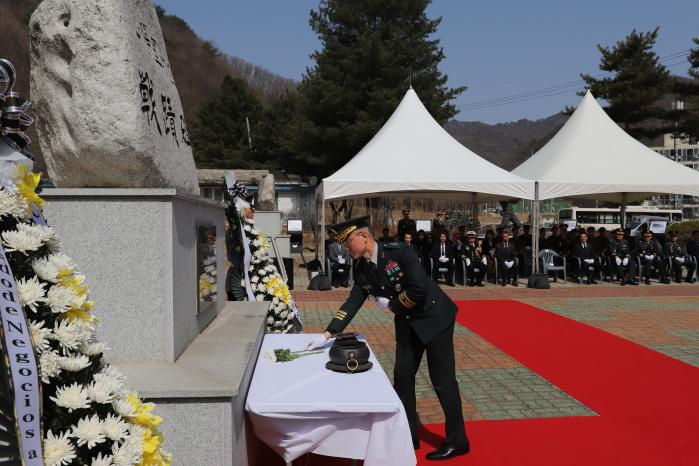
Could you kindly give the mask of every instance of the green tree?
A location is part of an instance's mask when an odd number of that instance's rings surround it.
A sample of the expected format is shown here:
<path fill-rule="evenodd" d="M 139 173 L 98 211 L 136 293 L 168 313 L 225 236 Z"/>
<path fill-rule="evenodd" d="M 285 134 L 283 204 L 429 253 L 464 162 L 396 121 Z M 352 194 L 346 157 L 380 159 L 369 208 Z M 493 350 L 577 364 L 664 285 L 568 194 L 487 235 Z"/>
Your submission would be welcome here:
<path fill-rule="evenodd" d="M 310 25 L 321 41 L 322 49 L 311 54 L 316 64 L 308 70 L 299 88 L 299 96 L 294 114 L 286 133 L 293 150 L 285 162 L 295 169 L 327 175 L 343 165 L 369 141 L 392 113 L 411 83 L 420 98 L 437 121 L 444 123 L 458 112 L 450 101 L 463 91 L 466 87 L 447 88 L 447 76 L 439 71 L 438 66 L 445 56 L 438 40 L 432 38 L 442 18 L 429 19 L 425 11 L 431 0 L 321 0 L 319 8 L 310 13 Z"/>
<path fill-rule="evenodd" d="M 660 61 L 656 53 L 652 50 L 658 35 L 659 27 L 653 31 L 644 33 L 634 30 L 623 40 L 618 42 L 612 47 L 597 46 L 602 56 L 599 69 L 612 75 L 598 78 L 589 74 L 580 74 L 595 97 L 605 99 L 609 104 L 605 109 L 608 115 L 634 137 L 651 137 L 667 132 L 670 127 L 668 109 L 663 109 L 658 106 L 659 100 L 671 90 L 672 81 L 668 71 Z M 648 124 L 648 119 L 654 119 L 654 124 Z M 583 91 L 578 95 L 584 95 Z"/>
<path fill-rule="evenodd" d="M 252 128 L 256 128 L 260 123 L 264 112 L 262 106 L 250 91 L 247 84 L 242 79 L 226 76 L 223 80 L 219 91 L 200 106 L 196 111 L 190 131 L 195 161 L 199 168 L 246 168 L 251 167 L 253 160 L 249 149 L 246 122 L 246 117 L 249 118 Z M 258 147 L 255 156 L 265 152 Z M 255 160 L 258 167 L 262 160 Z"/>
<path fill-rule="evenodd" d="M 690 65 L 688 72 L 691 79 L 687 80 L 683 79 L 678 79 L 676 85 L 676 90 L 679 97 L 685 101 L 684 109 L 673 112 L 673 117 L 679 122 L 677 132 L 687 134 L 691 137 L 699 139 L 699 38 L 693 38 L 693 42 L 696 47 L 690 50 L 688 57 L 688 61 Z"/>

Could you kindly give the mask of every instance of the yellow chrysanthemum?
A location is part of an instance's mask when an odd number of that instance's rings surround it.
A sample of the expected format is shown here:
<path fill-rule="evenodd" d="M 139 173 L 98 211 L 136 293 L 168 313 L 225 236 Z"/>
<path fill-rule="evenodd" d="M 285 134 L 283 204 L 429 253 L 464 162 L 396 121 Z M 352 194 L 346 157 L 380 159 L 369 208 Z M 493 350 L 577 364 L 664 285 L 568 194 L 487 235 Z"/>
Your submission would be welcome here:
<path fill-rule="evenodd" d="M 151 414 L 151 412 L 154 408 L 154 403 L 142 403 L 136 394 L 132 392 L 128 396 L 128 401 L 131 405 L 135 415 L 128 417 L 131 421 L 144 427 L 152 428 L 158 425 L 162 422 L 162 418 Z"/>
<path fill-rule="evenodd" d="M 40 174 L 35 173 L 28 171 L 26 167 L 22 164 L 17 164 L 17 170 L 20 178 L 20 182 L 17 186 L 18 190 L 25 199 L 27 203 L 35 205 L 41 210 L 42 206 L 45 201 L 35 192 L 41 178 Z"/>
<path fill-rule="evenodd" d="M 76 275 L 71 272 L 70 275 L 59 273 L 59 283 L 64 286 L 71 288 L 74 293 L 81 298 L 86 298 L 88 290 L 88 286 L 83 284 L 85 276 L 80 274 Z"/>

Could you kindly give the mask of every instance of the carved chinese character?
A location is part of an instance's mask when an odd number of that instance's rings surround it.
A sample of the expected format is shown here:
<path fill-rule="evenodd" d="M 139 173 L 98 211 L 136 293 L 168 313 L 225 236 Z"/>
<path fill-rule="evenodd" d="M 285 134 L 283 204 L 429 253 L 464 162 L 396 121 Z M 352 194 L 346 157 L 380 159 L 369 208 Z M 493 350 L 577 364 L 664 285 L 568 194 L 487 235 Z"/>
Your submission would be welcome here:
<path fill-rule="evenodd" d="M 172 135 L 172 136 L 178 147 L 179 147 L 179 142 L 177 138 L 176 132 L 175 121 L 175 113 L 173 112 L 170 98 L 161 94 L 161 100 L 164 114 L 165 132 L 166 135 Z"/>
<path fill-rule="evenodd" d="M 151 125 L 153 119 L 159 132 L 162 136 L 162 131 L 158 119 L 156 111 L 156 103 L 154 98 L 153 81 L 149 77 L 147 72 L 139 71 L 140 82 L 139 85 L 139 90 L 142 101 L 141 111 L 148 116 L 148 124 Z"/>

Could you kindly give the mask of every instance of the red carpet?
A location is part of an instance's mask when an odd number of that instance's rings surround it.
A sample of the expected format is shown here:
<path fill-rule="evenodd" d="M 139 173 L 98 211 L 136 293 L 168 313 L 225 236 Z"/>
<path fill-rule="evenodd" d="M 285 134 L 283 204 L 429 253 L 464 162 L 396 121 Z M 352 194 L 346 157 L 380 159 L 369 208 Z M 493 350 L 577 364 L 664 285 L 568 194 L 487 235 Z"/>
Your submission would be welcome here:
<path fill-rule="evenodd" d="M 600 414 L 606 424 L 617 429 L 620 444 L 632 445 L 621 438 L 621 432 L 636 439 L 649 450 L 655 451 L 681 465 L 699 465 L 699 369 L 598 329 L 522 303 L 511 301 L 468 301 L 458 303 L 460 308 L 457 321 L 467 327 L 570 395 Z M 594 442 L 576 442 L 575 453 L 583 453 L 586 449 L 597 448 Z M 498 443 L 506 449 L 512 441 L 509 437 Z M 617 445 L 610 445 L 609 454 L 617 452 Z M 554 464 L 551 459 L 537 464 Z M 538 443 L 547 442 L 546 437 L 541 437 Z M 644 461 L 637 464 L 662 464 Z M 523 435 L 528 431 L 528 427 L 521 430 Z M 535 442 L 530 448 L 539 448 Z M 528 424 L 534 421 L 521 421 Z"/>
<path fill-rule="evenodd" d="M 466 422 L 473 448 L 469 455 L 442 463 L 446 465 L 506 466 L 632 466 L 699 465 L 699 369 L 598 329 L 522 303 L 513 301 L 460 301 L 456 320 L 599 414 L 594 417 L 569 417 L 561 418 Z M 444 435 L 443 426 L 427 425 L 421 433 L 421 448 L 417 453 L 419 466 L 439 464 L 425 460 L 425 454 L 440 445 Z M 351 465 L 350 460 L 308 455 L 294 462 L 295 466 L 330 466 Z M 283 461 L 269 449 L 262 453 L 260 465 L 283 465 Z"/>
<path fill-rule="evenodd" d="M 602 417 L 566 417 L 562 418 L 466 422 L 468 433 L 473 446 L 471 453 L 445 463 L 449 465 L 496 466 L 668 466 L 677 464 L 664 457 L 659 453 L 647 448 L 639 441 L 615 428 L 612 424 Z M 417 453 L 419 466 L 436 465 L 423 457 L 435 448 L 427 443 L 439 445 L 444 437 L 443 426 L 425 426 L 420 438 L 427 441 Z"/>

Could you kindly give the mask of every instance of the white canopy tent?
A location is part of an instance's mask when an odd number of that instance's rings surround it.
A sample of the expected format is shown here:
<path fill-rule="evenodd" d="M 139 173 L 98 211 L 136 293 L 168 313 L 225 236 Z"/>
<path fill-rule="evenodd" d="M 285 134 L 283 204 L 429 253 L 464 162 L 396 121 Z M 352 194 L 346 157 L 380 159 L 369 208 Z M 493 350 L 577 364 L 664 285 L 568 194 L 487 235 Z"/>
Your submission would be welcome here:
<path fill-rule="evenodd" d="M 477 155 L 458 142 L 431 116 L 418 97 L 414 90 L 410 88 L 395 111 L 377 134 L 368 142 L 364 148 L 339 170 L 322 181 L 321 189 L 325 201 L 345 198 L 372 197 L 378 195 L 426 197 L 480 202 L 518 198 L 533 199 L 534 183 L 500 168 Z"/>
<path fill-rule="evenodd" d="M 322 199 L 321 236 L 324 241 L 325 223 L 325 201 L 347 198 L 362 198 L 378 196 L 399 196 L 457 200 L 476 203 L 505 199 L 534 199 L 534 182 L 520 177 L 500 168 L 475 154 L 453 138 L 430 114 L 418 97 L 414 90 L 410 88 L 390 118 L 364 148 L 339 170 L 323 180 L 318 192 Z"/>
<path fill-rule="evenodd" d="M 596 101 L 589 90 L 571 117 L 553 138 L 540 150 L 514 170 L 513 173 L 536 181 L 537 194 L 535 201 L 534 216 L 538 219 L 538 201 L 553 198 L 583 198 L 621 203 L 623 225 L 627 202 L 644 199 L 654 194 L 668 193 L 699 196 L 699 172 L 662 156 L 633 138 L 620 128 L 606 113 Z M 539 248 L 534 244 L 534 255 Z M 538 235 L 534 233 L 533 238 L 537 241 Z"/>

